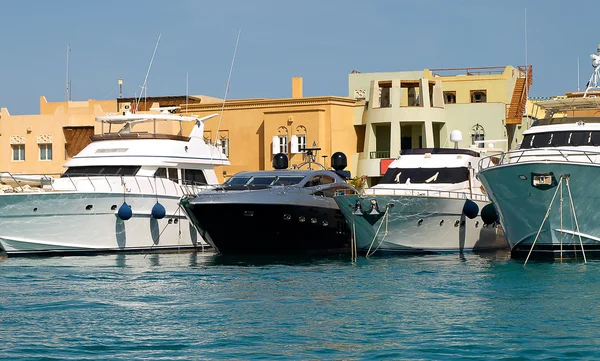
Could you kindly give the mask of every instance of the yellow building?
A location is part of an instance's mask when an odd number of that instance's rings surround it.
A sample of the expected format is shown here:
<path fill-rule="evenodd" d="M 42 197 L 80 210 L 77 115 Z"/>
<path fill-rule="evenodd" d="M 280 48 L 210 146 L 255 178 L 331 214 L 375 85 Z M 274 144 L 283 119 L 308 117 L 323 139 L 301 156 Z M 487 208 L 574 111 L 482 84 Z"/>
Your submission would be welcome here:
<path fill-rule="evenodd" d="M 217 168 L 217 175 L 224 178 L 239 171 L 272 169 L 271 162 L 274 154 L 283 153 L 288 154 L 290 167 L 297 166 L 305 160 L 304 147 L 320 147 L 316 161 L 329 165 L 328 157 L 339 150 L 348 156 L 348 170 L 355 174 L 351 159 L 357 151 L 358 136 L 354 126 L 354 118 L 355 110 L 364 106 L 364 102 L 351 97 L 326 96 L 302 97 L 302 78 L 297 77 L 292 79 L 292 97 L 276 99 L 254 99 L 228 100 L 224 103 L 200 104 L 189 105 L 187 114 L 202 117 L 216 113 L 220 115 L 205 122 L 205 139 L 214 144 L 220 144 L 231 162 L 231 166 Z"/>

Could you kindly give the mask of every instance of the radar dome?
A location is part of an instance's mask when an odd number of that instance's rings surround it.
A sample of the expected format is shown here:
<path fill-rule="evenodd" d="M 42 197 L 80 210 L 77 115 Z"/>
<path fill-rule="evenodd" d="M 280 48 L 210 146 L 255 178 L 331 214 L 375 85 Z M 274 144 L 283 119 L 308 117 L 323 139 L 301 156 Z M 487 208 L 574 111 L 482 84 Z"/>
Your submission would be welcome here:
<path fill-rule="evenodd" d="M 335 152 L 331 157 L 331 163 L 332 167 L 336 170 L 342 170 L 347 167 L 347 159 L 346 155 L 342 152 Z"/>
<path fill-rule="evenodd" d="M 273 158 L 272 163 L 273 168 L 278 170 L 281 169 L 287 169 L 288 167 L 288 158 L 286 154 L 282 153 L 277 153 L 279 154 L 275 154 Z"/>
<path fill-rule="evenodd" d="M 457 143 L 463 141 L 462 134 L 459 130 L 453 130 L 450 134 L 450 141 L 454 143 Z"/>

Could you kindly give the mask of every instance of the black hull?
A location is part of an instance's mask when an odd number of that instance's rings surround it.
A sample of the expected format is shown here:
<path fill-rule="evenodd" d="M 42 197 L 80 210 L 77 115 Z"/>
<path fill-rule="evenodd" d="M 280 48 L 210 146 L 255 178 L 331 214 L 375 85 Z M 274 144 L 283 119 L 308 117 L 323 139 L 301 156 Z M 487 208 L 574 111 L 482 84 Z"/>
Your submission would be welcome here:
<path fill-rule="evenodd" d="M 563 259 L 583 260 L 583 253 L 580 245 L 576 244 L 562 245 L 562 255 L 560 245 L 554 245 L 536 244 L 531 253 L 530 259 L 541 260 L 561 260 L 561 254 Z M 511 258 L 516 259 L 526 259 L 531 249 L 531 244 L 520 245 L 520 244 L 513 247 L 511 251 Z M 583 250 L 585 253 L 586 258 L 600 259 L 600 245 L 592 244 L 584 244 Z"/>
<path fill-rule="evenodd" d="M 198 203 L 185 205 L 194 216 L 192 221 L 206 240 L 214 245 L 221 254 L 314 254 L 338 252 L 348 252 L 350 244 L 350 230 L 344 218 L 339 209 L 291 205 L 271 204 L 267 205 L 259 204 L 231 204 Z"/>

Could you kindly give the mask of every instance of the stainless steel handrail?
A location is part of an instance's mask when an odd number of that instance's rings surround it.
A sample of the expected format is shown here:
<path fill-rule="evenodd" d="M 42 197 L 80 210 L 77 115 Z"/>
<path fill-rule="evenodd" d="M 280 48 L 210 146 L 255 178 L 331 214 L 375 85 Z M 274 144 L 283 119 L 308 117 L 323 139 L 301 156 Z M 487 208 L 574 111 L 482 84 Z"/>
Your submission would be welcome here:
<path fill-rule="evenodd" d="M 90 185 L 94 192 L 100 191 L 96 188 L 104 183 L 111 192 L 123 192 L 123 190 L 128 193 L 150 193 L 160 195 L 170 195 L 179 196 L 183 194 L 196 194 L 212 185 L 191 181 L 182 181 L 182 184 L 172 180 L 168 180 L 173 184 L 173 193 L 168 193 L 164 178 L 159 177 L 162 185 L 162 193 L 158 187 L 152 185 L 152 180 L 156 178 L 155 176 L 120 176 L 116 175 L 112 176 L 102 175 L 83 175 L 76 177 L 72 177 L 66 173 L 65 178 L 69 181 L 72 186 L 65 189 L 56 189 L 53 182 L 49 182 L 51 190 L 45 189 L 53 192 L 60 191 L 85 191 Z M 0 172 L 8 175 L 16 185 L 13 189 L 17 188 L 19 193 L 23 191 L 23 184 L 15 176 L 9 172 Z M 144 190 L 140 184 L 140 178 L 144 178 L 148 180 L 149 188 Z M 32 186 L 32 189 L 44 189 L 42 180 L 39 186 Z M 40 175 L 41 179 L 51 179 L 51 177 L 44 175 Z M 120 184 L 119 188 L 113 188 L 116 184 Z M 32 174 L 18 174 L 19 176 Z"/>
<path fill-rule="evenodd" d="M 375 188 L 371 188 L 361 195 L 365 197 L 383 195 L 417 196 L 436 197 L 456 198 L 461 199 L 473 199 L 483 201 L 489 201 L 489 198 L 483 194 L 474 194 L 470 195 L 467 191 L 451 191 L 439 190 L 417 189 L 413 189 Z"/>
<path fill-rule="evenodd" d="M 481 171 L 496 166 L 510 164 L 514 164 L 531 162 L 535 162 L 543 160 L 557 160 L 556 157 L 565 159 L 561 161 L 572 163 L 595 164 L 600 164 L 600 163 L 591 158 L 600 155 L 600 151 L 595 151 L 571 149 L 547 148 L 533 148 L 529 149 L 522 149 L 504 153 L 501 154 L 500 159 L 496 156 L 491 156 L 483 158 L 478 162 L 478 170 Z M 498 161 L 494 163 L 493 159 L 498 159 Z M 577 159 L 573 159 L 573 157 L 578 157 Z"/>

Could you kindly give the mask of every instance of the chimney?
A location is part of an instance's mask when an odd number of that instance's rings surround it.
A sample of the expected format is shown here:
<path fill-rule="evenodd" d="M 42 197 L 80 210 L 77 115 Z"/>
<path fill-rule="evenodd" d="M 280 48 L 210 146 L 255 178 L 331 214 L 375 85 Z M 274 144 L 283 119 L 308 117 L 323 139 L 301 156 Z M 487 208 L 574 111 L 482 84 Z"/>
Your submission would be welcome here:
<path fill-rule="evenodd" d="M 303 96 L 303 78 L 301 77 L 293 77 L 292 80 L 292 98 L 302 98 Z"/>

